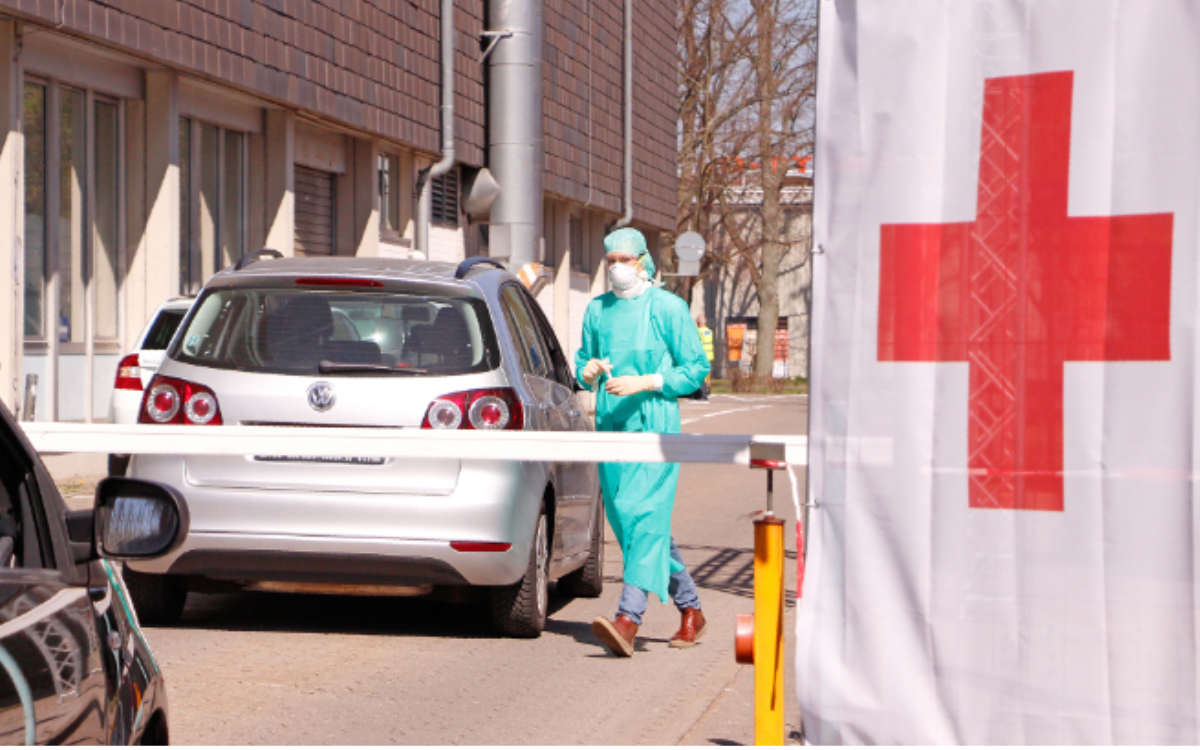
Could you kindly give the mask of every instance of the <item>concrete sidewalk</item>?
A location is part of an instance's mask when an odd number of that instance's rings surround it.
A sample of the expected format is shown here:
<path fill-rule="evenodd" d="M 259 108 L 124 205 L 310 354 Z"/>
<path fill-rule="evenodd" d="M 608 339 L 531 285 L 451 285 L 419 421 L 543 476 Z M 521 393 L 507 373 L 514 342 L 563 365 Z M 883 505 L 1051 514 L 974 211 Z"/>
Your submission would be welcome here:
<path fill-rule="evenodd" d="M 69 508 L 75 510 L 91 507 L 94 500 L 95 486 L 99 481 L 107 476 L 107 455 L 94 453 L 74 453 L 70 454 L 41 455 L 42 459 Z"/>

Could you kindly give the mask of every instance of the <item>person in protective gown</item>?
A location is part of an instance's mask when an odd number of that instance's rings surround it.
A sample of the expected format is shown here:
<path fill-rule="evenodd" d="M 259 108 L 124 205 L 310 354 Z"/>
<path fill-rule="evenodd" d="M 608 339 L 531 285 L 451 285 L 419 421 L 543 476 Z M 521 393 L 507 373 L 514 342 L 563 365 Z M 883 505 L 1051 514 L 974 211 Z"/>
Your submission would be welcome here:
<path fill-rule="evenodd" d="M 680 433 L 680 415 L 677 399 L 699 389 L 711 368 L 685 301 L 653 283 L 654 266 L 641 232 L 623 227 L 607 235 L 604 242 L 612 290 L 591 300 L 584 315 L 581 346 L 575 357 L 577 378 L 584 387 L 596 390 L 596 427 L 597 431 Z M 693 647 L 706 626 L 695 585 L 671 536 L 671 520 L 679 471 L 679 463 L 599 463 L 599 473 L 606 514 L 623 554 L 624 584 L 615 619 L 595 618 L 593 631 L 615 656 L 633 656 L 635 637 L 652 592 L 664 603 L 669 597 L 681 613 L 681 625 L 668 644 L 673 647 Z"/>

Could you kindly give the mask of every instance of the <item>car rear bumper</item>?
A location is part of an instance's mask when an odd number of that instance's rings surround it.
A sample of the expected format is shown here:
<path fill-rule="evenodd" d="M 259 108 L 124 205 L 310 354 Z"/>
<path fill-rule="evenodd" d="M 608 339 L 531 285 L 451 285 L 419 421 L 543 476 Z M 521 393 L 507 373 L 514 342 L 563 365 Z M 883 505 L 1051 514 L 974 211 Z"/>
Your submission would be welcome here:
<path fill-rule="evenodd" d="M 128 475 L 177 488 L 186 500 L 191 522 L 182 545 L 161 558 L 126 563 L 133 569 L 145 573 L 168 573 L 247 583 L 262 581 L 406 585 L 507 585 L 520 579 L 526 568 L 535 523 L 546 479 L 542 464 L 523 462 L 464 462 L 454 491 L 448 495 L 395 494 L 220 488 L 188 484 L 183 458 L 168 456 L 135 456 Z M 460 541 L 510 544 L 504 551 L 459 551 L 450 545 Z"/>
<path fill-rule="evenodd" d="M 134 424 L 138 423 L 138 417 L 143 396 L 143 392 L 123 389 L 114 389 L 111 396 L 109 415 L 110 421 L 117 424 Z"/>

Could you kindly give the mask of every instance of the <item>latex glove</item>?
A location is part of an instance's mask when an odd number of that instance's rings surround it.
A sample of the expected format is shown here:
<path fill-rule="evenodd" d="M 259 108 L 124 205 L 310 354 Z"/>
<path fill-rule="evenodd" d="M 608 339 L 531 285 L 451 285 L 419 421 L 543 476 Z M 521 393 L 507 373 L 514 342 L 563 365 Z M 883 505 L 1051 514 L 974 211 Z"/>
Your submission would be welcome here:
<path fill-rule="evenodd" d="M 584 381 L 590 384 L 594 383 L 602 371 L 607 372 L 611 374 L 612 367 L 607 358 L 603 360 L 592 358 L 585 366 L 582 374 Z"/>
<path fill-rule="evenodd" d="M 646 391 L 655 390 L 660 386 L 660 375 L 629 375 L 612 378 L 607 381 L 605 388 L 608 393 L 619 396 L 627 396 Z"/>

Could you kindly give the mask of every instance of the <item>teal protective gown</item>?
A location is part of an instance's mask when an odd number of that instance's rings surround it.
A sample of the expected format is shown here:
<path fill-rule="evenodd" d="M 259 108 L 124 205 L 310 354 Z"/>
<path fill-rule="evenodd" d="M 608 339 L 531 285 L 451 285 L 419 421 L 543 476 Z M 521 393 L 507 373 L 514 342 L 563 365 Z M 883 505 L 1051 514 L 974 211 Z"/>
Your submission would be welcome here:
<path fill-rule="evenodd" d="M 582 372 L 589 359 L 608 359 L 613 367 L 611 376 L 662 374 L 662 391 L 646 391 L 622 398 L 605 392 L 606 373 L 597 378 L 596 430 L 601 431 L 680 433 L 680 413 L 676 399 L 698 390 L 711 369 L 685 302 L 676 295 L 653 286 L 634 299 L 623 299 L 609 292 L 591 300 L 585 312 L 581 347 L 576 355 L 576 375 L 583 387 Z M 670 556 L 670 525 L 679 471 L 679 463 L 599 463 L 599 473 L 606 513 L 623 554 L 625 582 L 655 594 L 664 602 L 668 601 L 668 578 L 674 564 Z"/>

